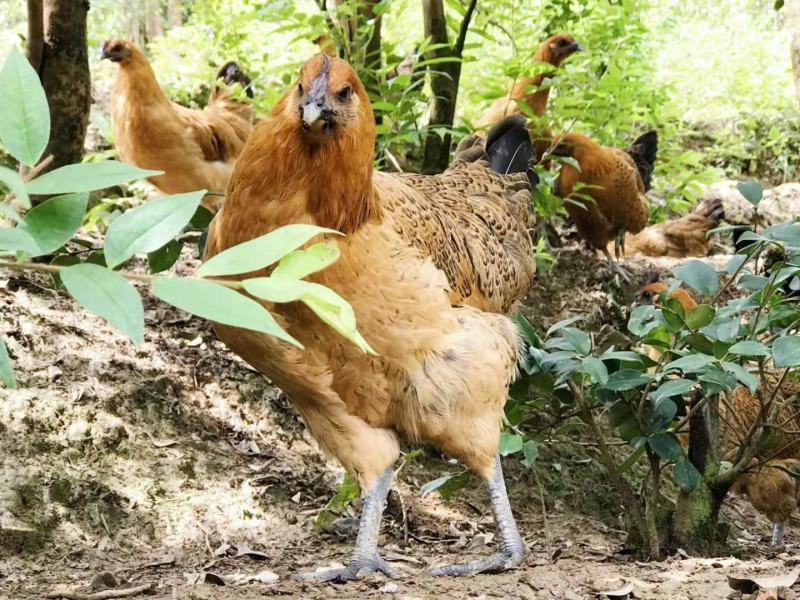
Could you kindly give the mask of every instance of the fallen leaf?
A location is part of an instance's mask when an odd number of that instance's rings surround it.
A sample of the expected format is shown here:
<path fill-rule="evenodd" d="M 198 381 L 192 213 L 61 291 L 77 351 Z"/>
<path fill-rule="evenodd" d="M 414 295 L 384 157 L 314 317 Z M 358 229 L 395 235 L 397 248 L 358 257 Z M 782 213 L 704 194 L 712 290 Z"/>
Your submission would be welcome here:
<path fill-rule="evenodd" d="M 621 588 L 613 591 L 603 591 L 599 592 L 599 595 L 610 599 L 617 599 L 626 600 L 630 598 L 635 598 L 634 589 L 633 584 L 629 582 Z"/>
<path fill-rule="evenodd" d="M 267 583 L 272 583 L 277 582 L 280 578 L 277 574 L 271 571 L 267 570 L 263 570 L 250 577 L 250 581 L 254 582 Z"/>
<path fill-rule="evenodd" d="M 378 590 L 381 593 L 391 594 L 395 594 L 399 592 L 399 587 L 396 583 L 392 582 L 388 582 Z"/>
<path fill-rule="evenodd" d="M 246 556 L 255 560 L 265 560 L 269 557 L 265 553 L 254 550 L 245 545 L 236 545 L 236 557 L 242 556 Z"/>
<path fill-rule="evenodd" d="M 748 577 L 728 575 L 728 582 L 730 587 L 735 590 L 744 593 L 752 594 L 760 590 L 767 590 L 781 588 L 790 588 L 795 584 L 800 576 L 800 569 L 795 569 L 791 573 L 783 575 L 767 577 Z"/>

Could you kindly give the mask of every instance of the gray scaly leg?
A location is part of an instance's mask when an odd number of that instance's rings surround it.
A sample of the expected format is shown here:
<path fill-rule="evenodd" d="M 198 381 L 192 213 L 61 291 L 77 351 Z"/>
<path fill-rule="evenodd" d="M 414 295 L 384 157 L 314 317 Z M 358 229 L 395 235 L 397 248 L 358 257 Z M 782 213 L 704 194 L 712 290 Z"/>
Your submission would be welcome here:
<path fill-rule="evenodd" d="M 523 541 L 517 529 L 508 498 L 503 476 L 499 455 L 495 459 L 495 475 L 487 484 L 490 499 L 496 527 L 500 542 L 500 551 L 488 558 L 468 563 L 443 566 L 430 571 L 430 575 L 439 576 L 443 575 L 456 576 L 472 574 L 490 571 L 500 571 L 508 569 L 516 565 L 523 559 L 525 551 Z"/>
<path fill-rule="evenodd" d="M 339 569 L 329 569 L 318 572 L 301 573 L 294 578 L 299 581 L 337 581 L 344 582 L 367 576 L 379 571 L 391 578 L 399 578 L 399 573 L 393 568 L 378 554 L 378 539 L 382 516 L 385 506 L 387 496 L 390 490 L 393 477 L 393 468 L 388 468 L 376 481 L 371 491 L 366 495 L 360 521 L 355 550 L 351 561 L 346 567 Z"/>
<path fill-rule="evenodd" d="M 783 537 L 785 526 L 785 522 L 781 522 L 779 523 L 775 523 L 773 527 L 772 540 L 772 546 L 782 546 L 783 542 Z"/>

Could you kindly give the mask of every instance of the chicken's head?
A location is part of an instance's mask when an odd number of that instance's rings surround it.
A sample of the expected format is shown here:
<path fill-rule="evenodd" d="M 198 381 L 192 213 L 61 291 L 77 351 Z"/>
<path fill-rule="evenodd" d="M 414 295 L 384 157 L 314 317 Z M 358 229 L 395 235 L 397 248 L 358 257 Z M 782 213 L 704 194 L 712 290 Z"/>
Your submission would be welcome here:
<path fill-rule="evenodd" d="M 316 144 L 346 136 L 374 136 L 374 118 L 367 93 L 357 74 L 347 62 L 341 59 L 324 54 L 313 57 L 303 65 L 293 98 L 289 103 L 288 109 L 294 112 L 305 137 Z"/>
<path fill-rule="evenodd" d="M 559 34 L 550 37 L 543 45 L 546 50 L 546 56 L 539 58 L 555 66 L 559 66 L 564 60 L 573 54 L 584 49 L 571 35 L 565 34 Z"/>
<path fill-rule="evenodd" d="M 104 42 L 102 49 L 102 54 L 101 58 L 110 60 L 116 63 L 123 63 L 129 61 L 133 54 L 133 46 L 131 42 L 121 39 L 109 39 Z"/>

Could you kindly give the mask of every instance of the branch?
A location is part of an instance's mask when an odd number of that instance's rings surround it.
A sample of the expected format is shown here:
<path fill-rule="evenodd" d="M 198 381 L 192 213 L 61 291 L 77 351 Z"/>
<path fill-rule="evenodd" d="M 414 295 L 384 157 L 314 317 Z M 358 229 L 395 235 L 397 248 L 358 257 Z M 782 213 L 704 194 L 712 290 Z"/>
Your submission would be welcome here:
<path fill-rule="evenodd" d="M 44 31 L 43 0 L 27 0 L 28 27 L 27 44 L 27 58 L 37 74 L 40 70 L 42 63 L 44 47 Z"/>
<path fill-rule="evenodd" d="M 60 265 L 44 264 L 25 262 L 17 262 L 0 260 L 0 268 L 4 268 L 17 271 L 28 271 L 43 272 L 53 274 L 57 274 L 63 269 L 67 268 L 71 265 Z M 149 284 L 158 279 L 167 279 L 160 276 L 132 273 L 124 271 L 114 271 L 127 279 L 147 283 Z M 219 279 L 191 278 L 211 282 L 236 290 L 243 290 L 242 282 Z"/>
<path fill-rule="evenodd" d="M 460 26 L 459 33 L 453 48 L 453 53 L 457 58 L 462 58 L 463 50 L 465 43 L 465 41 L 472 18 L 477 4 L 477 0 L 471 0 L 463 19 L 462 20 Z"/>
<path fill-rule="evenodd" d="M 105 590 L 93 593 L 86 593 L 75 591 L 59 591 L 49 592 L 46 596 L 47 599 L 55 599 L 62 598 L 68 600 L 108 600 L 139 595 L 149 591 L 155 587 L 155 583 L 149 583 L 129 588 Z"/>

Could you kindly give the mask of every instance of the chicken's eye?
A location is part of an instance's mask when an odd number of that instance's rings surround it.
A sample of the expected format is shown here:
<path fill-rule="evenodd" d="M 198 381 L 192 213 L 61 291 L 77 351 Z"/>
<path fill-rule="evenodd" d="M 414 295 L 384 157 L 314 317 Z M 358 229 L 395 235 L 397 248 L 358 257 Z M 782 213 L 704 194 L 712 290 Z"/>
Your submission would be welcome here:
<path fill-rule="evenodd" d="M 567 42 L 565 39 L 561 39 L 558 41 L 558 45 L 563 47 L 564 46 L 568 43 Z"/>
<path fill-rule="evenodd" d="M 346 102 L 350 99 L 352 92 L 352 86 L 348 85 L 336 93 L 337 99 L 341 102 Z"/>

